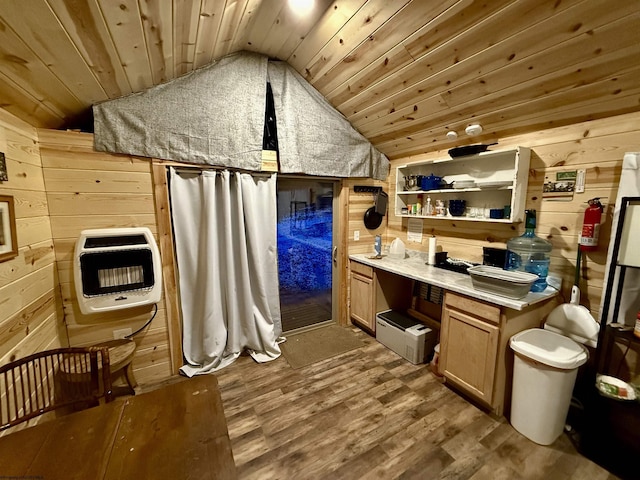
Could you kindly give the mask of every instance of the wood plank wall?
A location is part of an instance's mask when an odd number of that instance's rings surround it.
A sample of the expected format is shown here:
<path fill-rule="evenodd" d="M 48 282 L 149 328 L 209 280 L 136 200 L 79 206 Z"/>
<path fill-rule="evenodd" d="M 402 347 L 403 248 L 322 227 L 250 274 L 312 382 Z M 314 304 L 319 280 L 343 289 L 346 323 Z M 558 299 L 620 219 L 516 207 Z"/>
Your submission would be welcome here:
<path fill-rule="evenodd" d="M 72 345 L 82 345 L 111 339 L 113 330 L 128 327 L 135 330 L 149 318 L 151 308 L 119 311 L 108 315 L 81 316 L 76 303 L 71 270 L 71 259 L 75 240 L 82 229 L 124 226 L 148 226 L 157 234 L 150 164 L 149 160 L 93 152 L 91 134 L 34 129 L 0 110 L 0 150 L 6 154 L 10 180 L 0 184 L 0 193 L 15 195 L 20 256 L 0 265 L 0 358 L 4 360 L 67 342 L 63 319 Z M 565 298 L 573 282 L 578 231 L 587 199 L 596 196 L 606 197 L 607 207 L 599 251 L 585 254 L 582 272 L 582 303 L 590 308 L 596 317 L 599 309 L 611 220 L 612 205 L 616 197 L 623 152 L 640 150 L 640 114 L 636 113 L 500 139 L 500 147 L 527 146 L 533 149 L 526 206 L 538 209 L 538 233 L 554 243 L 551 271 L 563 277 Z M 349 190 L 348 253 L 370 252 L 375 234 L 383 234 L 383 242 L 388 245 L 396 236 L 404 240 L 408 248 L 426 251 L 426 240 L 420 245 L 406 243 L 406 220 L 394 217 L 395 167 L 401 164 L 446 156 L 445 151 L 392 161 L 389 182 L 381 182 L 364 179 L 348 179 L 344 185 Z M 504 247 L 507 239 L 523 232 L 523 225 L 470 224 L 461 222 L 425 220 L 424 233 L 437 235 L 439 246 L 451 255 L 481 262 L 482 246 Z M 158 381 L 171 375 L 168 334 L 163 298 L 157 316 L 147 331 L 136 339 L 139 348 L 133 363 L 137 378 L 143 384 Z M 541 201 L 542 183 L 545 175 L 565 168 L 583 168 L 587 170 L 586 191 L 569 202 Z M 365 210 L 373 205 L 373 194 L 353 192 L 354 185 L 382 185 L 389 194 L 389 211 L 380 228 L 369 232 L 362 221 Z M 360 241 L 353 240 L 355 230 L 360 231 Z M 56 288 L 56 269 L 59 273 L 60 289 Z M 62 292 L 58 303 L 55 298 L 58 291 Z"/>
<path fill-rule="evenodd" d="M 76 299 L 72 267 L 75 240 L 83 229 L 147 226 L 157 236 L 157 231 L 150 161 L 129 156 L 108 154 L 93 151 L 93 134 L 40 129 L 39 133 L 40 147 L 47 197 L 50 208 L 51 227 L 60 279 L 64 317 L 71 346 L 82 346 L 113 339 L 113 330 L 130 328 L 135 332 L 152 316 L 153 305 L 104 313 L 84 315 L 80 312 Z M 134 373 L 139 384 L 155 383 L 171 376 L 168 333 L 164 297 L 158 304 L 158 314 L 147 328 L 134 337 L 138 347 L 133 362 Z"/>
<path fill-rule="evenodd" d="M 53 242 L 50 223 L 48 202 L 46 195 L 36 129 L 0 109 L 0 152 L 4 152 L 8 173 L 8 181 L 0 182 L 0 194 L 14 196 L 17 238 L 19 250 L 18 257 L 0 263 L 0 365 L 39 351 L 66 345 L 66 335 L 63 328 Z"/>
<path fill-rule="evenodd" d="M 589 308 L 598 319 L 606 261 L 606 255 L 611 229 L 611 218 L 621 171 L 622 159 L 626 151 L 640 151 L 640 114 L 632 113 L 528 134 L 499 139 L 499 149 L 520 146 L 530 147 L 532 151 L 526 207 L 538 210 L 536 234 L 554 243 L 550 271 L 563 277 L 563 295 L 569 301 L 571 285 L 574 281 L 578 239 L 587 199 L 600 196 L 607 205 L 598 251 L 585 253 L 581 270 L 581 303 Z M 409 249 L 428 251 L 426 237 L 421 244 L 407 243 L 407 219 L 394 216 L 396 166 L 427 159 L 448 158 L 446 150 L 392 161 L 390 175 L 384 190 L 389 192 L 389 211 L 382 226 L 374 232 L 367 231 L 362 221 L 363 212 L 372 205 L 371 194 L 354 194 L 352 185 L 368 183 L 350 180 L 349 253 L 368 252 L 376 233 L 383 234 L 383 243 L 388 244 L 396 237 L 401 238 Z M 423 235 L 436 235 L 439 249 L 449 252 L 449 256 L 482 262 L 482 246 L 505 248 L 507 239 L 523 233 L 525 226 L 441 220 L 424 220 Z M 571 202 L 554 202 L 542 199 L 542 187 L 545 176 L 564 169 L 574 170 L 580 168 L 586 169 L 585 193 L 575 195 Z M 360 230 L 360 242 L 354 242 L 353 236 L 355 230 Z"/>

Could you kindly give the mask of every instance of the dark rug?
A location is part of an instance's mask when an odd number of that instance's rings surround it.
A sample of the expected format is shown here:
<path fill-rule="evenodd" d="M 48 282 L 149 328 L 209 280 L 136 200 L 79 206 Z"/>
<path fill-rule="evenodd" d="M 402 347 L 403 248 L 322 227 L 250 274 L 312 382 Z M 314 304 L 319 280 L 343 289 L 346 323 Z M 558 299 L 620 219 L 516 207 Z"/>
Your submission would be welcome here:
<path fill-rule="evenodd" d="M 336 325 L 331 325 L 301 333 L 287 335 L 287 341 L 280 345 L 284 356 L 292 368 L 296 369 L 304 367 L 338 355 L 357 348 L 364 346 L 364 342 L 357 338 L 356 334 L 347 328 Z"/>

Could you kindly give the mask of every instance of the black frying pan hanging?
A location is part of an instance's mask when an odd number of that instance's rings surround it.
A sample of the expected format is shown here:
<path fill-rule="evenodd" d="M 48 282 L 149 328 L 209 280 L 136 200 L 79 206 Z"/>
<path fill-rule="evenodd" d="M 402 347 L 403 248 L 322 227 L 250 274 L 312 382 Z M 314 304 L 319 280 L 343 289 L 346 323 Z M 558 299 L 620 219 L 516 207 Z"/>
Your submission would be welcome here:
<path fill-rule="evenodd" d="M 381 214 L 376 212 L 376 208 L 377 207 L 373 206 L 367 209 L 364 215 L 364 223 L 366 228 L 372 230 L 377 228 L 381 225 L 383 217 Z"/>
<path fill-rule="evenodd" d="M 454 158 L 462 156 L 471 155 L 487 151 L 490 146 L 498 144 L 497 143 L 484 144 L 480 144 L 461 146 L 450 149 L 448 152 L 451 157 Z"/>

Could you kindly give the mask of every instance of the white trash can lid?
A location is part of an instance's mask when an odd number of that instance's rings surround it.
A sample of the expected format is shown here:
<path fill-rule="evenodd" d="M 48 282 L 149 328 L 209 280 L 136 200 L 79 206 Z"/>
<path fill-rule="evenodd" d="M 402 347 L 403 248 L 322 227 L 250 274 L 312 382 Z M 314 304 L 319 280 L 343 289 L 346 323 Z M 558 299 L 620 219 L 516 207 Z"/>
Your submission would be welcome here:
<path fill-rule="evenodd" d="M 588 358 L 588 353 L 584 347 L 571 339 L 562 335 L 549 331 L 537 328 L 523 331 L 511 337 L 510 342 L 511 348 L 522 355 L 531 359 L 553 367 L 570 370 L 578 367 L 584 364 Z"/>

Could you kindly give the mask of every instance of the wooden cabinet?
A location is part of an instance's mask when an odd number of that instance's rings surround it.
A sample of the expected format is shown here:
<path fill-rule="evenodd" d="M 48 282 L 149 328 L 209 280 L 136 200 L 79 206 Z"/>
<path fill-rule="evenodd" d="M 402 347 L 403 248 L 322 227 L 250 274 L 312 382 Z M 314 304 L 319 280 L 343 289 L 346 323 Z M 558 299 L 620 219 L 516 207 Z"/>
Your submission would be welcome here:
<path fill-rule="evenodd" d="M 490 151 L 468 156 L 430 161 L 417 162 L 397 167 L 396 178 L 395 215 L 403 217 L 418 217 L 437 221 L 441 219 L 505 223 L 523 222 L 530 160 L 530 149 L 522 147 L 518 147 L 514 149 Z M 444 216 L 427 216 L 419 212 L 412 214 L 403 212 L 403 208 L 418 203 L 420 198 L 423 206 L 429 197 L 434 208 L 437 200 L 442 200 L 446 206 L 450 200 L 457 199 L 465 200 L 469 213 L 458 217 L 452 217 L 448 213 Z M 432 175 L 441 177 L 451 188 L 423 191 L 417 186 L 410 189 L 405 183 L 405 178 Z M 493 219 L 489 217 L 489 209 L 503 209 L 509 207 L 507 216 L 502 219 Z M 468 182 L 466 188 L 457 188 L 462 182 Z"/>
<path fill-rule="evenodd" d="M 445 306 L 443 312 L 441 336 L 441 353 L 440 368 L 445 377 L 478 399 L 489 405 L 493 404 L 494 384 L 494 379 L 498 349 L 500 311 L 496 308 L 474 300 L 447 293 L 445 297 Z"/>
<path fill-rule="evenodd" d="M 540 327 L 544 318 L 557 304 L 556 299 L 532 306 L 520 311 L 494 305 L 465 296 L 448 291 L 445 294 L 442 318 L 440 357 L 439 369 L 449 383 L 491 409 L 496 415 L 502 415 L 509 411 L 513 373 L 513 354 L 508 344 L 510 337 L 524 329 Z"/>
<path fill-rule="evenodd" d="M 375 316 L 373 310 L 373 294 L 374 290 L 373 285 L 373 269 L 352 261 L 352 264 L 356 266 L 355 271 L 352 267 L 350 286 L 351 297 L 350 314 L 353 320 L 372 331 L 375 331 Z M 370 271 L 368 275 L 357 272 L 357 266 L 365 267 Z"/>
<path fill-rule="evenodd" d="M 411 279 L 384 271 L 375 269 L 367 265 L 354 261 L 350 261 L 350 317 L 353 322 L 370 333 L 375 335 L 375 319 L 376 313 L 391 309 L 405 311 L 411 306 L 413 283 Z"/>

